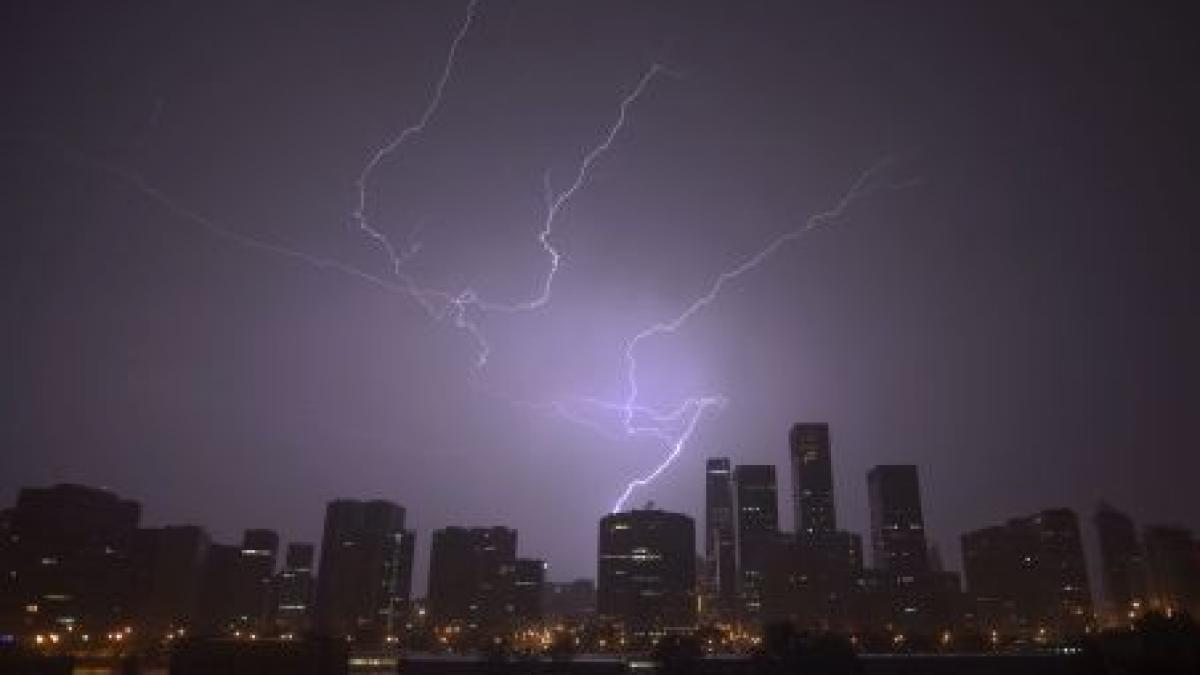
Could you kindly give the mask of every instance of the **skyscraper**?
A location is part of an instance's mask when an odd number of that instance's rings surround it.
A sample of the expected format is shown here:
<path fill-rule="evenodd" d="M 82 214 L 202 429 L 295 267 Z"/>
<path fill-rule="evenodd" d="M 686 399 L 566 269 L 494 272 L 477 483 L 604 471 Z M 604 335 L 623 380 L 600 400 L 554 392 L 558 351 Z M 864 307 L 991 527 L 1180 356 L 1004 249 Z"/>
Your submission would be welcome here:
<path fill-rule="evenodd" d="M 730 460 L 726 458 L 709 458 L 706 464 L 705 557 L 706 586 L 720 613 L 727 613 L 733 609 L 737 597 L 736 552 L 732 474 Z"/>
<path fill-rule="evenodd" d="M 274 591 L 275 605 L 273 614 L 275 628 L 278 633 L 286 635 L 299 636 L 308 630 L 311 620 L 311 607 L 314 582 L 313 566 L 314 562 L 314 546 L 308 543 L 289 543 L 284 564 L 276 578 Z"/>
<path fill-rule="evenodd" d="M 360 636 L 367 640 L 377 641 L 394 631 L 396 623 L 407 610 L 410 594 L 414 535 L 404 529 L 405 508 L 388 501 L 335 500 L 327 505 L 317 583 L 315 618 L 318 632 L 332 636 Z"/>
<path fill-rule="evenodd" d="M 199 603 L 199 626 L 202 631 L 224 635 L 233 633 L 260 634 L 271 629 L 269 618 L 271 611 L 270 593 L 279 539 L 274 531 L 262 529 L 250 529 L 245 531 L 240 545 L 213 544 L 209 546 L 204 568 L 201 599 Z"/>
<path fill-rule="evenodd" d="M 204 569 L 210 543 L 209 535 L 201 527 L 184 525 L 142 529 L 137 530 L 134 549 L 137 573 L 135 605 L 139 627 L 154 635 L 173 629 L 195 629 Z"/>
<path fill-rule="evenodd" d="M 1200 617 L 1200 550 L 1191 532 L 1180 527 L 1153 526 L 1146 528 L 1144 534 L 1151 606 L 1156 611 L 1174 613 L 1186 611 Z"/>
<path fill-rule="evenodd" d="M 269 618 L 271 611 L 271 589 L 279 546 L 279 536 L 275 531 L 266 529 L 251 529 L 244 532 L 239 555 L 236 588 L 234 594 L 236 613 L 244 628 L 253 632 L 263 632 L 269 629 Z"/>
<path fill-rule="evenodd" d="M 687 515 L 651 509 L 612 513 L 599 522 L 597 608 L 601 616 L 623 624 L 628 632 L 637 639 L 645 639 L 662 633 L 693 628 L 696 622 L 695 587 L 695 528 L 693 520 Z"/>
<path fill-rule="evenodd" d="M 1094 517 L 1095 526 L 1098 534 L 1101 557 L 1102 575 L 1110 623 L 1125 622 L 1141 613 L 1146 606 L 1146 571 L 1144 555 L 1131 517 L 1102 502 Z"/>
<path fill-rule="evenodd" d="M 779 537 L 778 518 L 778 500 L 775 467 L 771 465 L 740 465 L 735 468 L 734 476 L 737 522 L 737 566 L 739 581 L 739 594 L 741 610 L 748 620 L 758 620 L 762 609 L 762 596 L 765 575 L 769 561 Z"/>
<path fill-rule="evenodd" d="M 6 585 L 0 613 L 15 631 L 61 630 L 68 626 L 83 625 L 97 631 L 126 625 L 132 617 L 134 582 L 133 545 L 141 507 L 137 502 L 121 499 L 110 491 L 71 484 L 60 484 L 52 487 L 22 489 L 10 517 L 7 562 L 10 579 Z"/>
<path fill-rule="evenodd" d="M 433 532 L 430 558 L 428 604 L 431 618 L 438 625 L 454 625 L 469 633 L 478 632 L 484 635 L 495 635 L 508 629 L 515 617 L 517 531 L 506 527 L 449 527 Z"/>
<path fill-rule="evenodd" d="M 836 531 L 836 522 L 829 427 L 827 423 L 797 423 L 792 428 L 789 435 L 796 533 L 801 537 L 818 538 Z"/>
<path fill-rule="evenodd" d="M 916 465 L 879 465 L 868 472 L 868 490 L 873 560 L 875 567 L 897 578 L 910 578 L 928 572 L 927 548 L 917 469 Z"/>

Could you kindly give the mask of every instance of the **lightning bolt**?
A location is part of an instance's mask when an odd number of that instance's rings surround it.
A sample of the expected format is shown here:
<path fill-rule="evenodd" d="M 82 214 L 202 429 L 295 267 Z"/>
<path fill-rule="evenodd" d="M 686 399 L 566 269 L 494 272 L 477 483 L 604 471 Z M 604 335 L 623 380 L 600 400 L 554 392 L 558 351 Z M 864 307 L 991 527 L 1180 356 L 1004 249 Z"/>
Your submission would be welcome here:
<path fill-rule="evenodd" d="M 459 51 L 475 20 L 481 0 L 471 0 L 448 49 L 431 96 L 417 121 L 405 127 L 370 154 L 354 182 L 356 202 L 349 216 L 354 227 L 384 253 L 390 266 L 390 277 L 380 277 L 348 263 L 259 239 L 225 226 L 177 202 L 137 172 L 57 146 L 78 163 L 112 175 L 177 216 L 194 223 L 215 236 L 244 247 L 287 258 L 317 269 L 331 270 L 391 292 L 410 296 L 436 321 L 449 319 L 454 327 L 467 333 L 476 345 L 472 383 L 484 392 L 518 406 L 542 411 L 615 440 L 632 437 L 650 437 L 663 444 L 666 454 L 650 471 L 629 481 L 614 503 L 613 512 L 622 510 L 635 491 L 651 484 L 675 462 L 694 437 L 704 416 L 725 406 L 728 400 L 722 395 L 692 396 L 671 408 L 655 408 L 640 403 L 638 348 L 646 341 L 678 333 L 690 319 L 714 303 L 728 285 L 763 265 L 781 249 L 820 227 L 841 219 L 853 205 L 880 189 L 908 186 L 880 180 L 891 161 L 885 160 L 865 171 L 830 209 L 810 216 L 800 226 L 782 233 L 735 266 L 719 273 L 703 293 L 670 319 L 656 322 L 633 334 L 622 346 L 625 394 L 618 402 L 583 396 L 572 401 L 531 402 L 518 400 L 484 385 L 478 378 L 492 351 L 478 318 L 488 314 L 513 314 L 536 311 L 551 303 L 554 283 L 565 258 L 554 242 L 555 226 L 576 195 L 586 187 L 592 168 L 611 150 L 626 125 L 630 108 L 641 98 L 657 76 L 674 73 L 655 62 L 621 99 L 614 119 L 600 139 L 583 154 L 567 187 L 556 191 L 550 170 L 543 174 L 544 213 L 536 239 L 549 261 L 546 271 L 531 298 L 513 302 L 486 301 L 474 288 L 452 291 L 421 287 L 403 268 L 421 249 L 417 224 L 402 251 L 368 217 L 371 183 L 378 169 L 425 131 L 439 110 L 457 64 Z M 580 406 L 616 416 L 619 431 L 577 411 Z"/>
<path fill-rule="evenodd" d="M 630 92 L 621 99 L 616 118 L 600 142 L 589 150 L 583 157 L 576 170 L 574 179 L 567 188 L 555 193 L 549 170 L 543 175 L 546 212 L 537 240 L 549 258 L 549 268 L 542 282 L 540 292 L 531 299 L 514 304 L 500 304 L 477 300 L 478 306 L 485 311 L 514 312 L 536 310 L 546 305 L 551 299 L 553 281 L 560 268 L 562 254 L 551 242 L 555 220 L 577 192 L 583 188 L 593 165 L 608 152 L 626 123 L 629 108 L 639 99 L 656 76 L 668 72 L 662 64 L 654 63 L 642 76 Z"/>
<path fill-rule="evenodd" d="M 672 319 L 653 324 L 635 334 L 625 343 L 623 355 L 626 366 L 627 395 L 619 407 L 598 400 L 595 404 L 610 408 L 617 407 L 622 414 L 624 429 L 628 435 L 651 434 L 667 441 L 669 453 L 646 475 L 632 479 L 614 503 L 613 512 L 620 511 L 636 489 L 647 486 L 676 460 L 694 433 L 698 422 L 706 411 L 724 406 L 727 400 L 721 396 L 689 398 L 673 411 L 659 413 L 638 404 L 639 395 L 637 349 L 642 342 L 658 336 L 676 333 L 694 316 L 716 301 L 726 286 L 760 266 L 786 245 L 799 239 L 817 228 L 840 219 L 854 204 L 882 188 L 896 189 L 906 187 L 908 183 L 881 183 L 878 179 L 893 162 L 888 158 L 876 164 L 860 175 L 834 206 L 825 211 L 812 215 L 799 226 L 778 236 L 737 265 L 718 274 L 705 293 L 688 305 Z M 683 430 L 674 436 L 665 433 L 661 425 L 678 422 L 682 418 Z M 647 417 L 656 424 L 648 427 L 637 425 L 634 420 Z"/>
<path fill-rule="evenodd" d="M 465 16 L 449 47 L 440 76 L 436 82 L 431 97 L 417 122 L 404 128 L 395 136 L 374 151 L 362 169 L 355 183 L 357 191 L 357 204 L 351 216 L 358 229 L 376 242 L 389 258 L 394 274 L 400 277 L 402 265 L 411 257 L 399 254 L 387 236 L 369 223 L 366 214 L 368 198 L 368 184 L 373 174 L 388 157 L 399 150 L 412 138 L 423 133 L 441 105 L 445 90 L 454 70 L 460 45 L 465 39 L 474 20 L 479 0 L 470 0 Z M 410 246 L 409 251 L 416 254 Z"/>

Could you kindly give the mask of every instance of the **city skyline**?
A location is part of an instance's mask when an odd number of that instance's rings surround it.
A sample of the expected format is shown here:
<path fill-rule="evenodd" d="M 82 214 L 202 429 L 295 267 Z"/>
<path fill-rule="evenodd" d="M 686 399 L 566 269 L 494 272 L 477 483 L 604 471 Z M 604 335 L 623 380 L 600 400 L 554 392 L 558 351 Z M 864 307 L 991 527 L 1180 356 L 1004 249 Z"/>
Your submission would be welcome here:
<path fill-rule="evenodd" d="M 704 523 L 706 459 L 775 467 L 780 529 L 795 528 L 788 430 L 796 421 L 828 424 L 835 527 L 871 539 L 867 470 L 878 465 L 917 465 L 927 537 L 956 570 L 962 532 L 1060 506 L 1088 517 L 1103 498 L 1137 521 L 1200 529 L 1200 508 L 1189 495 L 1200 466 L 1193 421 L 1200 373 L 1192 120 L 1200 117 L 1188 92 L 1196 46 L 1171 8 L 1056 6 L 798 7 L 785 2 L 735 10 L 720 2 L 550 3 L 468 1 L 348 8 L 47 7 L 15 8 L 5 30 L 2 190 L 3 360 L 0 503 L 12 503 L 22 485 L 101 484 L 142 503 L 144 524 L 203 523 L 215 542 L 239 542 L 245 528 L 268 526 L 286 540 L 318 542 L 327 501 L 385 499 L 410 509 L 403 527 L 416 533 L 416 587 L 424 588 L 433 531 L 448 524 L 509 526 L 521 532 L 521 556 L 550 561 L 550 579 L 592 576 L 595 522 L 638 477 L 624 507 L 653 502 Z M 1174 534 L 1163 530 L 1151 550 L 1170 551 Z"/>
<path fill-rule="evenodd" d="M 220 544 L 195 524 L 148 528 L 140 521 L 142 505 L 103 489 L 68 484 L 23 488 L 16 506 L 0 510 L 0 641 L 63 640 L 86 649 L 90 632 L 103 642 L 175 640 L 187 634 L 291 641 L 315 633 L 369 644 L 441 645 L 469 649 L 505 635 L 540 650 L 549 649 L 564 619 L 602 651 L 651 646 L 664 635 L 718 631 L 727 650 L 779 620 L 850 636 L 869 650 L 895 648 L 914 638 L 921 649 L 1027 649 L 1066 644 L 1100 628 L 1120 628 L 1149 612 L 1200 611 L 1200 541 L 1192 531 L 1161 524 L 1138 524 L 1106 502 L 1099 503 L 1092 519 L 1101 540 L 1101 564 L 1088 566 L 1083 548 L 1081 518 L 1071 509 L 1049 508 L 962 533 L 964 575 L 946 570 L 937 543 L 926 540 L 918 466 L 880 464 L 869 471 L 872 565 L 865 565 L 863 536 L 834 529 L 823 493 L 814 520 L 831 526 L 816 532 L 804 525 L 792 532 L 779 528 L 780 498 L 774 465 L 731 465 L 725 458 L 712 458 L 703 477 L 718 526 L 733 515 L 737 597 L 730 599 L 720 581 L 724 555 L 690 516 L 646 506 L 600 517 L 595 579 L 551 584 L 545 560 L 518 556 L 518 531 L 503 525 L 484 527 L 443 526 L 433 533 L 429 591 L 423 598 L 412 592 L 414 534 L 405 528 L 406 508 L 392 502 L 340 499 L 327 503 L 318 567 L 312 542 L 286 542 L 272 528 L 245 528 L 240 544 Z M 819 456 L 831 453 L 828 426 L 808 423 L 792 426 L 790 460 L 799 472 L 813 467 L 812 446 L 796 442 L 798 431 L 820 429 Z M 589 584 L 594 602 L 570 589 Z M 811 491 L 797 490 L 797 502 L 811 505 Z"/>

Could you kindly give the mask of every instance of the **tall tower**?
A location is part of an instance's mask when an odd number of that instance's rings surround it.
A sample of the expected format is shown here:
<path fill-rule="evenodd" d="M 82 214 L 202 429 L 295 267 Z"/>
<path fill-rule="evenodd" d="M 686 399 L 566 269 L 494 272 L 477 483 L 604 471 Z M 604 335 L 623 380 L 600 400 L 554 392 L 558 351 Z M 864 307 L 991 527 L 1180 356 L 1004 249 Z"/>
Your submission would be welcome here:
<path fill-rule="evenodd" d="M 928 572 L 926 541 L 917 469 L 916 465 L 879 465 L 868 472 L 868 484 L 871 536 L 874 566 L 889 573 L 892 577 L 911 577 Z"/>
<path fill-rule="evenodd" d="M 1102 502 L 1094 516 L 1094 523 L 1098 534 L 1101 557 L 1102 578 L 1109 619 L 1116 623 L 1123 623 L 1141 613 L 1146 607 L 1146 570 L 1144 556 L 1132 518 Z"/>
<path fill-rule="evenodd" d="M 731 466 L 729 458 L 709 458 L 706 465 L 705 555 L 707 581 L 720 609 L 725 612 L 732 608 L 736 597 L 737 582 L 736 575 L 736 549 L 733 504 L 733 491 Z"/>
<path fill-rule="evenodd" d="M 340 637 L 363 633 L 374 638 L 382 637 L 392 626 L 398 613 L 406 610 L 411 584 L 413 534 L 404 529 L 405 508 L 388 501 L 337 500 L 327 504 L 316 593 L 316 622 L 318 630 L 325 635 Z"/>
<path fill-rule="evenodd" d="M 766 569 L 772 549 L 778 541 L 778 500 L 775 467 L 771 465 L 738 465 L 734 474 L 737 521 L 737 566 L 742 609 L 748 619 L 755 620 L 760 616 L 762 608 L 762 598 Z"/>
<path fill-rule="evenodd" d="M 434 530 L 432 537 L 429 573 L 428 603 L 430 616 L 438 626 L 454 625 L 462 630 L 474 633 L 478 631 L 485 635 L 500 635 L 510 628 L 515 616 L 515 604 L 517 560 L 517 531 L 506 527 L 452 527 Z"/>
<path fill-rule="evenodd" d="M 836 523 L 829 428 L 827 423 L 797 423 L 792 427 L 789 438 L 796 534 L 812 538 L 822 538 L 836 531 Z"/>

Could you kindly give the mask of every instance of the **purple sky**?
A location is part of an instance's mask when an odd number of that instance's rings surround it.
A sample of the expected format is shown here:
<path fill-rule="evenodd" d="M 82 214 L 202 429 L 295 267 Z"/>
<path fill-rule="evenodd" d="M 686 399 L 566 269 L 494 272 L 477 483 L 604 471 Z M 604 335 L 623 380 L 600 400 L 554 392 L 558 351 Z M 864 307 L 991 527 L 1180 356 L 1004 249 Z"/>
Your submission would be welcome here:
<path fill-rule="evenodd" d="M 466 2 L 286 4 L 8 2 L 0 13 L 3 60 L 0 336 L 0 503 L 11 503 L 19 486 L 68 481 L 106 485 L 143 503 L 146 523 L 200 522 L 224 540 L 249 527 L 275 527 L 288 539 L 318 539 L 326 499 L 383 497 L 404 504 L 418 533 L 418 588 L 423 588 L 430 529 L 455 523 L 516 526 L 522 554 L 548 558 L 553 579 L 594 575 L 595 525 L 630 479 L 653 469 L 667 453 L 654 439 L 616 439 L 482 391 L 537 402 L 624 395 L 623 343 L 646 326 L 675 317 L 726 271 L 837 201 L 865 169 L 890 156 L 889 179 L 920 183 L 869 195 L 835 223 L 782 247 L 675 334 L 646 340 L 639 349 L 641 402 L 668 407 L 691 395 L 725 395 L 728 405 L 703 419 L 679 460 L 632 500 L 701 515 L 704 457 L 780 465 L 783 525 L 791 527 L 786 440 L 792 421 L 830 422 L 840 524 L 865 530 L 865 470 L 877 463 L 918 463 L 929 530 L 955 568 L 960 532 L 1045 507 L 1070 506 L 1089 516 L 1102 497 L 1144 521 L 1198 526 L 1200 319 L 1195 198 L 1198 48 L 1180 9 L 1094 3 L 939 3 L 545 2 L 482 0 L 438 109 L 425 128 L 370 175 L 369 221 L 401 246 L 415 230 L 421 249 L 405 269 L 422 285 L 514 303 L 535 296 L 549 264 L 539 242 L 546 170 L 560 191 L 613 123 L 621 99 L 655 61 L 671 68 L 630 105 L 625 125 L 556 220 L 552 242 L 564 254 L 551 301 L 538 312 L 474 315 L 493 348 L 487 368 L 473 374 L 474 342 L 450 321 L 433 321 L 409 296 L 214 235 L 103 166 L 136 172 L 173 203 L 241 235 L 388 276 L 388 259 L 354 226 L 355 182 L 371 154 L 423 114 Z"/>

